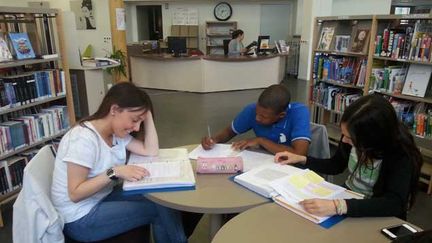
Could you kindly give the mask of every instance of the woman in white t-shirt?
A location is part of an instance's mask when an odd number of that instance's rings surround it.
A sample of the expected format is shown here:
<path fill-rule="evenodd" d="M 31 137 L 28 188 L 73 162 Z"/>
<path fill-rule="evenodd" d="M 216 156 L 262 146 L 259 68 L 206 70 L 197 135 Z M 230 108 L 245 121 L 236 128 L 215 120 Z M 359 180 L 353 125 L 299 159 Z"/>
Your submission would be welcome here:
<path fill-rule="evenodd" d="M 187 242 L 183 229 L 180 213 L 156 204 L 141 196 L 124 196 L 120 190 L 112 190 L 118 178 L 131 181 L 137 181 L 150 174 L 144 168 L 132 165 L 125 165 L 126 159 L 126 150 L 142 155 L 156 156 L 159 148 L 158 138 L 153 120 L 151 100 L 146 93 L 130 83 L 122 83 L 114 86 L 108 91 L 96 113 L 86 118 L 68 132 L 62 139 L 57 153 L 54 172 L 51 197 L 54 205 L 65 221 L 64 233 L 75 240 L 86 242 L 103 240 L 143 225 L 152 224 L 153 234 L 156 242 Z M 129 133 L 144 131 L 144 142 L 133 138 Z"/>

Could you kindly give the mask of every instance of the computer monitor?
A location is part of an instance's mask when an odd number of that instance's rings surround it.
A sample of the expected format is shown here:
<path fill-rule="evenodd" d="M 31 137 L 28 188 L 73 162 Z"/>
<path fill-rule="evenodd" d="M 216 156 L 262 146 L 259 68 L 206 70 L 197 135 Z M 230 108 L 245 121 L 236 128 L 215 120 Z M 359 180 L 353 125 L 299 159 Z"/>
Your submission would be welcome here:
<path fill-rule="evenodd" d="M 187 53 L 186 42 L 186 38 L 184 37 L 179 37 L 169 36 L 168 39 L 168 50 L 169 52 L 174 54 L 175 57 L 179 57 L 180 55 L 180 53 Z"/>
<path fill-rule="evenodd" d="M 271 50 L 270 45 L 270 36 L 258 36 L 258 43 L 257 52 L 260 53 L 264 53 Z"/>

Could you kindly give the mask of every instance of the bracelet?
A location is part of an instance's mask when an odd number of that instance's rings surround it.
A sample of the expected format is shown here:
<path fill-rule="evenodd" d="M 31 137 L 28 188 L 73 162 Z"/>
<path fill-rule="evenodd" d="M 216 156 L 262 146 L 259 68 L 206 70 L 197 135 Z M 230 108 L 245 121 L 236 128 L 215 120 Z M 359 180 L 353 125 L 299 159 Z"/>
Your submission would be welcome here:
<path fill-rule="evenodd" d="M 332 200 L 334 205 L 336 214 L 338 214 L 338 211 L 337 206 L 335 201 L 337 200 Z"/>

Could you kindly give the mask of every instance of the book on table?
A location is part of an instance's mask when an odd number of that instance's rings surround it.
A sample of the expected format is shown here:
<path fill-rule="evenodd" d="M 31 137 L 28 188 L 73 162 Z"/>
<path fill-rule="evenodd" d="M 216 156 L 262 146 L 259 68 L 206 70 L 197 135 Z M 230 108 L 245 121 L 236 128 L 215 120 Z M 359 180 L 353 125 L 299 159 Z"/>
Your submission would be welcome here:
<path fill-rule="evenodd" d="M 136 165 L 144 168 L 148 171 L 150 175 L 138 181 L 124 181 L 123 186 L 123 191 L 134 191 L 138 190 L 144 192 L 172 191 L 179 190 L 193 190 L 195 187 L 195 179 L 193 170 L 189 160 L 187 150 L 183 148 L 176 148 L 174 149 L 160 149 L 158 156 L 154 157 L 150 156 L 142 156 L 134 154 L 130 156 L 128 164 Z"/>
<path fill-rule="evenodd" d="M 308 199 L 316 198 L 323 199 L 346 199 L 353 198 L 362 199 L 363 195 L 350 191 L 340 186 L 327 182 L 320 176 L 314 172 L 308 169 L 301 169 L 289 165 L 271 164 L 266 164 L 234 177 L 234 181 L 243 186 L 267 198 L 271 198 L 277 204 L 292 211 L 297 214 L 315 223 L 320 224 L 332 217 L 320 217 L 309 213 L 305 211 L 299 202 Z M 339 221 L 328 224 L 324 227 L 330 226 Z"/>

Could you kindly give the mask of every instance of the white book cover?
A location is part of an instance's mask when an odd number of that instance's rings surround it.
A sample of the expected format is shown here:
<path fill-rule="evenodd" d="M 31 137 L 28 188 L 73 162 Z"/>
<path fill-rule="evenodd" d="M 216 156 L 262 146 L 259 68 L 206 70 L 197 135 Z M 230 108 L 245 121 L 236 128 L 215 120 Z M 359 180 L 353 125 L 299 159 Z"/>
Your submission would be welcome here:
<path fill-rule="evenodd" d="M 249 171 L 234 177 L 234 181 L 247 188 L 267 198 L 271 198 L 278 194 L 270 185 L 273 181 L 295 173 L 301 171 L 301 169 L 292 166 L 273 163 L 274 164 L 267 164 L 254 168 Z"/>
<path fill-rule="evenodd" d="M 150 176 L 146 177 L 139 181 L 134 182 L 128 181 L 124 181 L 123 186 L 123 190 L 128 191 L 132 190 L 155 189 L 161 189 L 183 187 L 193 187 L 195 184 L 194 172 L 188 157 L 187 149 L 182 148 L 176 149 L 159 149 L 159 155 L 155 157 L 149 156 L 141 156 L 134 154 L 132 154 L 129 160 L 129 164 L 133 164 L 144 168 L 149 172 Z"/>
<path fill-rule="evenodd" d="M 432 71 L 432 66 L 425 65 L 411 64 L 408 70 L 402 92 L 402 94 L 420 97 L 424 97 L 426 92 L 431 75 Z"/>
<path fill-rule="evenodd" d="M 243 167 L 244 171 L 248 171 L 256 167 L 266 164 L 274 164 L 274 155 L 270 154 L 246 150 L 241 151 L 232 149 L 231 144 L 217 144 L 210 150 L 204 150 L 200 144 L 194 150 L 189 153 L 189 159 L 196 159 L 199 157 L 207 158 L 222 157 L 233 157 L 238 156 L 242 157 L 243 163 Z"/>

